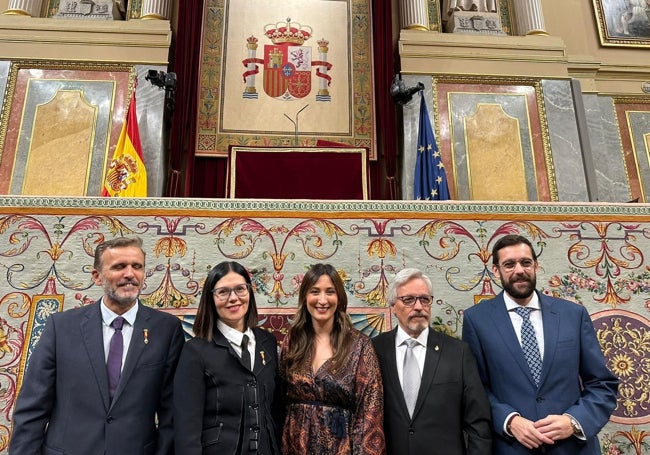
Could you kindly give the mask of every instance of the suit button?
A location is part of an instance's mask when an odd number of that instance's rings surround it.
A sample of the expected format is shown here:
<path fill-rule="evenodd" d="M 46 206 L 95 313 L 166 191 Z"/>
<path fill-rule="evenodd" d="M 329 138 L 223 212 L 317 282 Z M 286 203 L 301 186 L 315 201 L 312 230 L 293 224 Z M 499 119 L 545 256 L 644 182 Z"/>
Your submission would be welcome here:
<path fill-rule="evenodd" d="M 542 397 L 537 397 L 536 400 L 537 403 L 541 403 L 545 401 L 546 400 Z"/>
<path fill-rule="evenodd" d="M 110 424 L 111 423 L 113 422 L 114 418 L 112 416 L 108 416 L 106 420 L 106 422 Z"/>
<path fill-rule="evenodd" d="M 411 436 L 415 435 L 413 434 L 415 433 L 413 429 L 409 429 L 409 435 Z"/>

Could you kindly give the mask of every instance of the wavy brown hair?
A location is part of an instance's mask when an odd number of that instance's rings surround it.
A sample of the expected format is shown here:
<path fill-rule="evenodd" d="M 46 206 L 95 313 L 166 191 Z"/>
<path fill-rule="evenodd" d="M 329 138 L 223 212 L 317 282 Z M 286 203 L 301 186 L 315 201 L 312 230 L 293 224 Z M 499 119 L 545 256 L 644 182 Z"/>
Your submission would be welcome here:
<path fill-rule="evenodd" d="M 287 335 L 288 348 L 282 360 L 282 366 L 286 372 L 302 367 L 314 350 L 315 333 L 311 317 L 306 306 L 306 301 L 308 293 L 321 276 L 326 275 L 332 280 L 337 297 L 337 304 L 332 332 L 330 336 L 330 342 L 334 355 L 332 359 L 334 370 L 344 363 L 351 350 L 352 340 L 350 333 L 353 328 L 351 320 L 346 311 L 348 302 L 343 282 L 335 268 L 328 264 L 316 264 L 310 268 L 303 278 L 300 286 L 299 293 L 298 309 L 295 315 Z"/>

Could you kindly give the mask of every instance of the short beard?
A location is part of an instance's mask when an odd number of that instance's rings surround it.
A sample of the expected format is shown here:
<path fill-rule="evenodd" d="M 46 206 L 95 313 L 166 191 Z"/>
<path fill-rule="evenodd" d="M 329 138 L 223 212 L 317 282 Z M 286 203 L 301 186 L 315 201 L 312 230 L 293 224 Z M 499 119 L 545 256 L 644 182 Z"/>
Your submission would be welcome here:
<path fill-rule="evenodd" d="M 109 288 L 108 283 L 104 288 L 104 292 L 107 297 L 121 308 L 128 308 L 134 304 L 137 300 L 140 292 L 134 297 L 129 296 L 127 297 L 122 297 L 117 294 L 117 290 L 113 290 Z"/>
<path fill-rule="evenodd" d="M 526 299 L 532 295 L 536 288 L 536 276 L 534 275 L 529 279 L 527 281 L 528 286 L 522 291 L 518 291 L 512 283 L 511 281 L 503 281 L 503 289 L 512 297 L 516 299 Z"/>

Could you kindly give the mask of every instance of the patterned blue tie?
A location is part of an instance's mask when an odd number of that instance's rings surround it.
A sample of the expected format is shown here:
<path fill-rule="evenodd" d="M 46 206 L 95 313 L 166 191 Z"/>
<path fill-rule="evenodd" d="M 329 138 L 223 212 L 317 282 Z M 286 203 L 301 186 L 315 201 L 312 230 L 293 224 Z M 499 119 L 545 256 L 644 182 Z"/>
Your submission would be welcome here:
<path fill-rule="evenodd" d="M 514 311 L 522 318 L 521 339 L 522 349 L 536 385 L 539 386 L 541 371 L 542 361 L 535 333 L 532 325 L 530 321 L 530 314 L 533 309 L 524 307 L 517 307 Z"/>

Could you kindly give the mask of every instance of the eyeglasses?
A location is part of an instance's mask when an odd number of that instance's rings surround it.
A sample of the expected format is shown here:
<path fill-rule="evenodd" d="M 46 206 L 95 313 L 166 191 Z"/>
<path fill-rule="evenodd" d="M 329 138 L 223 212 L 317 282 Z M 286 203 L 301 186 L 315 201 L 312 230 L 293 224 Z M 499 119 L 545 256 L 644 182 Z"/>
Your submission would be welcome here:
<path fill-rule="evenodd" d="M 247 283 L 238 285 L 232 288 L 226 287 L 221 287 L 213 289 L 212 292 L 216 300 L 221 301 L 225 301 L 229 299 L 232 292 L 234 292 L 237 297 L 246 297 L 249 293 L 249 286 Z"/>
<path fill-rule="evenodd" d="M 418 299 L 423 307 L 432 305 L 432 296 L 425 295 L 417 296 L 412 296 L 408 295 L 406 296 L 397 297 L 397 299 L 401 301 L 405 306 L 410 307 L 414 306 Z"/>
<path fill-rule="evenodd" d="M 533 268 L 535 264 L 535 261 L 531 259 L 523 259 L 518 261 L 510 260 L 504 262 L 500 264 L 500 267 L 507 272 L 510 272 L 514 271 L 518 263 L 523 269 L 529 270 Z"/>

